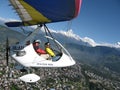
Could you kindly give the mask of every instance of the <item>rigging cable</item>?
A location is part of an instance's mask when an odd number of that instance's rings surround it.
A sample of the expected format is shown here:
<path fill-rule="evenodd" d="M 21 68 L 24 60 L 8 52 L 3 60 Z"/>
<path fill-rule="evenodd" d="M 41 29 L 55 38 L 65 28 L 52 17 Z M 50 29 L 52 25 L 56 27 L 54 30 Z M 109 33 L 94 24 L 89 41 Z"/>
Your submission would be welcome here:
<path fill-rule="evenodd" d="M 55 41 L 55 39 L 46 25 L 44 23 L 44 27 L 46 31 L 47 30 L 51 37 L 52 37 L 55 44 L 60 51 L 60 53 L 61 51 L 62 53 L 61 48 L 59 48 L 59 47 Z"/>
<path fill-rule="evenodd" d="M 48 36 L 48 35 L 45 25 L 44 28 L 46 36 Z M 49 41 L 49 39 L 47 38 L 48 43 Z"/>
<path fill-rule="evenodd" d="M 68 26 L 67 24 L 68 28 L 67 26 L 67 31 L 69 31 L 72 25 L 72 20 L 70 21 L 68 21 Z"/>

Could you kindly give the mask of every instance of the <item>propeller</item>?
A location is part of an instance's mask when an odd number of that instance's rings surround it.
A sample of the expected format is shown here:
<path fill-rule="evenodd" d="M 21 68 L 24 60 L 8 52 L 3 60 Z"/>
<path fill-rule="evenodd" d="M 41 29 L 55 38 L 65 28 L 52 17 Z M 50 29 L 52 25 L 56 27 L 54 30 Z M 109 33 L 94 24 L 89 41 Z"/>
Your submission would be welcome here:
<path fill-rule="evenodd" d="M 9 54 L 9 49 L 10 51 L 9 45 L 9 41 L 7 36 L 6 43 L 6 65 L 8 66 Z"/>
<path fill-rule="evenodd" d="M 8 64 L 9 56 L 9 49 L 10 51 L 9 45 L 9 41 L 7 36 L 6 41 L 6 72 L 8 76 L 7 79 L 9 79 L 9 73 L 10 75 L 9 70 L 9 62 Z"/>
<path fill-rule="evenodd" d="M 7 68 L 9 64 L 9 52 L 10 50 L 8 36 L 6 39 L 6 64 Z M 26 72 L 27 70 L 23 67 L 23 68 L 19 70 L 22 72 Z"/>

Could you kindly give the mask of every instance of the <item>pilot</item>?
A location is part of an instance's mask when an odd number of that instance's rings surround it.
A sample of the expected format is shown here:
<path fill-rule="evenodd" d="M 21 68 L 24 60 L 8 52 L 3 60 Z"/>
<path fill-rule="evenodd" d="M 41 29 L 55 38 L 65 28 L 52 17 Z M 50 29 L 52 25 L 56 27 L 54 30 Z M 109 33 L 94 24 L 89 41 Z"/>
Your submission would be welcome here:
<path fill-rule="evenodd" d="M 42 49 L 39 47 L 41 42 L 40 40 L 36 40 L 33 42 L 33 46 L 35 50 L 39 55 L 47 60 L 48 60 L 49 56 L 46 52 L 46 51 Z"/>
<path fill-rule="evenodd" d="M 47 52 L 39 47 L 41 42 L 40 40 L 36 40 L 33 42 L 33 46 L 35 50 L 39 55 L 43 54 L 47 54 L 45 53 Z"/>

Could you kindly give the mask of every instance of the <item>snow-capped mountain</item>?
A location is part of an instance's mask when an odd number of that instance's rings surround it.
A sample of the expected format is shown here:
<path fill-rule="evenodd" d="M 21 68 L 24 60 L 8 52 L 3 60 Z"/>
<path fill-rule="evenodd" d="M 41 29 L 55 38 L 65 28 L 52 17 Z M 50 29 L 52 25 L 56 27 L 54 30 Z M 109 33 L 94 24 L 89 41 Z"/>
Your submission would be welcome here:
<path fill-rule="evenodd" d="M 55 36 L 60 40 L 62 40 L 60 41 L 67 40 L 65 42 L 69 41 L 69 43 L 72 42 L 70 43 L 75 43 L 81 45 L 89 46 L 93 47 L 98 46 L 104 46 L 111 47 L 120 48 L 120 42 L 114 43 L 116 44 L 104 43 L 97 43 L 92 39 L 88 37 L 81 38 L 79 35 L 74 34 L 73 30 L 71 29 L 67 31 L 58 31 L 50 30 L 54 32 L 52 33 L 58 36 Z"/>
<path fill-rule="evenodd" d="M 90 46 L 91 47 L 100 46 L 104 46 L 111 47 L 120 48 L 120 42 L 114 43 L 116 44 L 104 43 L 97 43 L 92 39 L 88 37 L 81 38 L 79 35 L 74 34 L 73 30 L 71 29 L 67 31 L 59 31 L 51 30 L 52 35 L 59 41 L 62 43 L 72 43 L 80 45 Z M 25 35 L 27 35 L 27 33 L 29 33 L 33 31 L 35 27 L 31 27 L 33 28 L 29 27 L 23 29 L 26 31 L 24 31 L 20 28 L 16 27 L 18 28 L 9 28 L 11 29 L 19 32 Z M 45 34 L 43 29 L 42 31 L 41 29 L 40 34 Z"/>
<path fill-rule="evenodd" d="M 50 29 L 51 32 L 56 39 L 63 43 L 73 43 L 81 45 L 89 46 L 93 47 L 98 46 L 104 46 L 113 47 L 120 48 L 120 42 L 115 43 L 117 44 L 104 43 L 100 44 L 102 43 L 97 43 L 92 39 L 88 37 L 81 38 L 80 36 L 74 33 L 72 29 L 71 29 L 67 31 L 61 30 L 60 31 L 56 30 L 58 31 Z M 25 34 L 31 32 L 37 27 L 35 26 L 31 27 L 25 27 L 24 30 L 26 31 L 24 31 L 20 28 L 19 27 L 9 28 L 11 29 L 19 32 L 25 35 L 27 35 Z M 0 18 L 0 24 L 4 26 L 7 26 L 3 23 L 6 22 L 7 22 L 7 21 L 6 19 L 2 18 Z M 16 21 L 18 20 L 9 19 L 8 21 L 15 21 Z M 44 32 L 43 28 L 41 31 Z"/>
<path fill-rule="evenodd" d="M 87 41 L 86 38 L 82 38 L 80 36 L 73 33 L 73 30 L 71 29 L 67 31 L 54 31 L 52 30 L 53 32 L 52 32 L 58 40 L 60 40 L 61 42 L 66 42 L 66 43 L 75 43 L 75 44 L 79 44 L 79 45 L 93 46 L 93 44 L 91 42 L 93 42 L 90 40 Z M 88 42 L 89 41 L 89 42 Z"/>

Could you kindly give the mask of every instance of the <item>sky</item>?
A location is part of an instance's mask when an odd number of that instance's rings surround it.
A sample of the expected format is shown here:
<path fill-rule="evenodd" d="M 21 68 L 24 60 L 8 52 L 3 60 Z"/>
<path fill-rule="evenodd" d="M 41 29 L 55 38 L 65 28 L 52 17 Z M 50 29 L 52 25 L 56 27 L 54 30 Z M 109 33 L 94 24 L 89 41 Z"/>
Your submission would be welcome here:
<path fill-rule="evenodd" d="M 63 30 L 67 31 L 68 29 L 72 29 L 74 33 L 78 35 L 83 38 L 86 37 L 88 37 L 94 40 L 95 42 L 100 43 L 109 43 L 113 44 L 119 42 L 120 42 L 120 8 L 120 0 L 82 0 L 82 4 L 79 15 L 76 18 L 69 22 L 62 22 L 50 24 L 48 24 L 48 27 L 55 30 Z M 19 18 L 18 16 L 10 5 L 9 6 L 8 0 L 1 0 L 0 5 L 0 19 L 3 18 L 7 20 L 8 19 L 15 19 L 19 20 Z"/>

